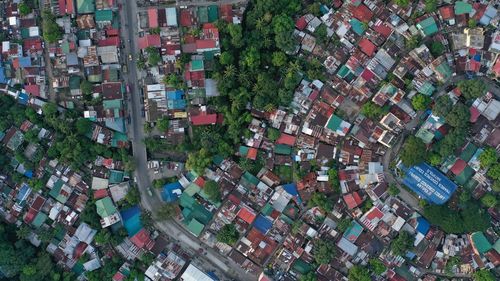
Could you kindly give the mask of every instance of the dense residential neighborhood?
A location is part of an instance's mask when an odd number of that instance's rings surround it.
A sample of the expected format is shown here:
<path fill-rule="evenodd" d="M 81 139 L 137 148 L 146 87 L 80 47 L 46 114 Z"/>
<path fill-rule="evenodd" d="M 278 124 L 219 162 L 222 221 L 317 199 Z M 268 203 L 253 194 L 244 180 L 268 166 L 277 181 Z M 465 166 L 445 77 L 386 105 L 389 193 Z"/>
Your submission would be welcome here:
<path fill-rule="evenodd" d="M 464 280 L 487 281 L 500 280 L 500 1 L 401 0 L 248 0 L 234 1 L 8 0 L 0 2 L 0 220 L 0 280 L 167 280 L 206 281 L 222 280 L 297 281 L 330 280 L 367 281 L 373 280 L 410 281 Z"/>

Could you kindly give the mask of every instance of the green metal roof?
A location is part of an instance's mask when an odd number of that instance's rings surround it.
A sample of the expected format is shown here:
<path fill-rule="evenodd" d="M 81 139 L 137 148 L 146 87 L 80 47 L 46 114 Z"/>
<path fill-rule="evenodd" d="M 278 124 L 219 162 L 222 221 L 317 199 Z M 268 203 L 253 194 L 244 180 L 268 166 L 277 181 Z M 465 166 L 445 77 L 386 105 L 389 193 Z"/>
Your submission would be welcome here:
<path fill-rule="evenodd" d="M 311 271 L 312 269 L 311 265 L 307 263 L 301 259 L 299 259 L 301 258 L 297 259 L 293 265 L 293 269 L 301 274 L 305 274 Z"/>
<path fill-rule="evenodd" d="M 74 90 L 76 89 L 80 89 L 80 84 L 81 80 L 80 76 L 79 76 L 74 75 L 70 77 L 69 81 L 69 85 L 70 89 Z"/>
<path fill-rule="evenodd" d="M 472 11 L 472 5 L 466 2 L 462 1 L 458 1 L 456 2 L 455 3 L 454 10 L 456 15 L 460 15 L 464 14 L 469 13 Z"/>
<path fill-rule="evenodd" d="M 77 10 L 78 14 L 82 14 L 93 13 L 95 10 L 95 0 L 77 0 Z"/>
<path fill-rule="evenodd" d="M 203 70 L 204 68 L 204 64 L 203 60 L 193 60 L 191 63 L 191 71 L 196 71 Z"/>
<path fill-rule="evenodd" d="M 427 96 L 431 96 L 434 93 L 435 89 L 435 88 L 430 82 L 426 81 L 418 90 L 418 92 Z"/>
<path fill-rule="evenodd" d="M 468 164 L 464 169 L 459 175 L 455 177 L 455 181 L 460 185 L 464 186 L 474 174 L 475 172 Z"/>
<path fill-rule="evenodd" d="M 179 198 L 179 205 L 184 208 L 188 208 L 192 209 L 192 206 L 196 203 L 195 199 L 185 192 L 183 192 Z"/>
<path fill-rule="evenodd" d="M 219 13 L 218 6 L 214 5 L 210 5 L 209 7 L 208 5 L 208 22 L 215 22 L 219 17 Z"/>
<path fill-rule="evenodd" d="M 292 150 L 291 146 L 283 144 L 276 144 L 274 148 L 274 151 L 276 154 L 289 155 L 291 154 Z"/>
<path fill-rule="evenodd" d="M 449 79 L 452 75 L 452 71 L 447 62 L 445 61 L 442 62 L 442 63 L 435 68 L 435 70 L 443 76 L 444 80 L 445 80 Z"/>
<path fill-rule="evenodd" d="M 337 73 L 337 77 L 338 76 L 342 78 L 346 77 L 350 72 L 349 68 L 345 65 L 344 66 L 343 64 Z"/>
<path fill-rule="evenodd" d="M 362 22 L 354 18 L 350 20 L 350 24 L 354 32 L 359 35 L 363 35 L 366 29 Z"/>
<path fill-rule="evenodd" d="M 418 23 L 417 22 L 417 27 L 423 32 L 425 36 L 429 36 L 434 34 L 438 32 L 438 27 L 433 17 L 428 17 L 428 18 Z"/>
<path fill-rule="evenodd" d="M 201 233 L 203 231 L 204 225 L 195 219 L 192 219 L 188 225 L 187 226 L 187 227 L 191 233 L 198 237 Z"/>
<path fill-rule="evenodd" d="M 199 6 L 197 11 L 198 21 L 198 22 L 203 24 L 208 22 L 208 8 L 205 6 Z"/>
<path fill-rule="evenodd" d="M 426 144 L 430 144 L 432 141 L 434 137 L 434 134 L 428 130 L 422 127 L 417 132 L 416 137 L 420 138 Z"/>
<path fill-rule="evenodd" d="M 337 116 L 336 115 L 332 115 L 332 116 L 328 122 L 326 126 L 329 129 L 333 131 L 336 131 L 340 126 L 343 120 Z"/>
<path fill-rule="evenodd" d="M 112 100 L 105 100 L 103 101 L 103 105 L 104 109 L 119 108 L 123 107 L 122 106 L 122 100 L 120 99 L 116 99 Z"/>
<path fill-rule="evenodd" d="M 472 143 L 468 143 L 468 144 L 463 150 L 460 155 L 460 158 L 466 162 L 468 162 L 473 156 L 477 150 L 477 147 Z"/>
<path fill-rule="evenodd" d="M 50 196 L 62 203 L 65 203 L 67 199 L 68 198 L 65 198 L 60 196 L 60 192 L 64 183 L 59 179 L 54 185 L 50 192 L 49 193 Z"/>
<path fill-rule="evenodd" d="M 46 220 L 48 216 L 44 213 L 43 212 L 39 212 L 34 219 L 32 223 L 33 226 L 37 228 L 41 227 Z"/>
<path fill-rule="evenodd" d="M 471 234 L 471 239 L 474 245 L 474 246 L 480 254 L 483 254 L 487 252 L 491 249 L 492 249 L 492 246 L 486 238 L 483 233 L 484 232 L 475 232 Z"/>
<path fill-rule="evenodd" d="M 27 28 L 22 28 L 21 31 L 21 35 L 23 39 L 31 37 L 29 35 L 29 29 Z"/>
<path fill-rule="evenodd" d="M 215 165 L 220 166 L 224 160 L 224 158 L 220 155 L 215 155 L 212 160 Z"/>
<path fill-rule="evenodd" d="M 244 146 L 243 145 L 239 147 L 239 154 L 243 157 L 244 157 L 248 154 L 249 148 L 250 147 Z"/>
<path fill-rule="evenodd" d="M 247 181 L 255 185 L 257 185 L 259 183 L 259 179 L 247 171 L 243 174 L 242 178 L 246 179 Z"/>
<path fill-rule="evenodd" d="M 95 21 L 98 22 L 111 22 L 113 19 L 113 14 L 112 10 L 97 10 L 95 13 Z"/>
<path fill-rule="evenodd" d="M 118 211 L 117 210 L 112 201 L 110 197 L 106 197 L 104 198 L 96 201 L 95 205 L 96 205 L 97 212 L 101 218 L 104 218 L 112 215 L 116 213 Z"/>
<path fill-rule="evenodd" d="M 124 178 L 124 172 L 122 171 L 115 170 L 111 170 L 110 172 L 109 179 L 109 183 L 119 183 L 123 182 Z"/>
<path fill-rule="evenodd" d="M 197 185 L 194 183 L 190 183 L 188 187 L 184 190 L 183 195 L 184 193 L 190 196 L 193 196 L 199 192 L 200 192 L 201 188 Z"/>

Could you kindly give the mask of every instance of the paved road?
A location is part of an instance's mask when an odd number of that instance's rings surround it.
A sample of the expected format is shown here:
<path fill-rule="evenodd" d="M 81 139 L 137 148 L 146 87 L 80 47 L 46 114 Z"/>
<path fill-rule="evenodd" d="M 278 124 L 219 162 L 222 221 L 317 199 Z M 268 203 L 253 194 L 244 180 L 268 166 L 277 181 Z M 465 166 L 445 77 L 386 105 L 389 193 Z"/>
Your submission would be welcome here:
<path fill-rule="evenodd" d="M 50 59 L 49 52 L 48 43 L 44 41 L 43 55 L 45 66 L 45 70 L 46 74 L 45 76 L 48 81 L 46 81 L 46 82 L 48 86 L 48 92 L 46 98 L 52 102 L 57 103 L 57 97 L 55 93 L 54 89 L 52 85 L 54 74 L 53 76 L 53 71 L 52 64 Z M 39 3 L 39 8 L 40 6 L 39 12 L 42 13 L 45 11 L 44 4 L 45 6 L 45 2 L 44 0 L 40 0 Z"/>
<path fill-rule="evenodd" d="M 127 59 L 128 72 L 124 77 L 128 83 L 131 91 L 131 98 L 128 106 L 131 117 L 131 123 L 128 128 L 129 134 L 131 141 L 136 169 L 135 174 L 141 195 L 141 206 L 154 214 L 158 207 L 163 204 L 158 196 L 149 196 L 147 190 L 151 185 L 151 180 L 148 173 L 147 166 L 147 153 L 143 141 L 145 137 L 144 129 L 144 120 L 141 113 L 142 108 L 141 97 L 139 93 L 139 83 L 141 75 L 136 66 L 136 56 L 139 52 L 136 37 L 138 26 L 131 23 L 137 23 L 137 14 L 138 9 L 135 1 L 127 1 L 123 4 L 121 16 L 122 26 L 121 35 L 125 43 L 125 48 L 123 51 L 123 57 Z M 217 252 L 211 249 L 207 249 L 205 256 L 199 256 L 195 258 L 202 263 L 204 268 L 214 268 L 236 280 L 256 280 L 256 277 L 247 273 L 231 261 Z M 205 246 L 200 240 L 196 238 L 177 222 L 171 221 L 156 222 L 156 227 L 178 242 L 184 248 L 196 251 L 201 248 L 205 248 Z M 129 53 L 133 56 L 132 61 L 128 61 Z M 225 276 L 218 276 L 226 280 L 230 280 Z"/>

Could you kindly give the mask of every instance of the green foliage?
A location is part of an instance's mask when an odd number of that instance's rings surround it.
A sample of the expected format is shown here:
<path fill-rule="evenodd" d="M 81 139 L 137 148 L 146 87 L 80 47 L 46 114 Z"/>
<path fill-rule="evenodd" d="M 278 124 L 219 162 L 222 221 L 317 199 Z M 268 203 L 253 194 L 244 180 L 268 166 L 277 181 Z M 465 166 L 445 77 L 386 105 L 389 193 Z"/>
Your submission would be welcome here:
<path fill-rule="evenodd" d="M 391 246 L 391 250 L 395 255 L 404 256 L 408 250 L 409 250 L 413 247 L 414 237 L 409 233 L 405 231 L 403 231 L 399 233 L 399 235 L 392 241 Z"/>
<path fill-rule="evenodd" d="M 87 80 L 85 79 L 83 79 L 80 84 L 80 88 L 84 96 L 85 95 L 92 95 L 93 89 L 93 84 Z"/>
<path fill-rule="evenodd" d="M 159 207 L 156 213 L 158 221 L 159 220 L 166 220 L 174 218 L 177 214 L 179 209 L 178 205 L 173 203 L 166 203 L 168 204 L 163 204 L 163 205 Z"/>
<path fill-rule="evenodd" d="M 498 192 L 500 192 L 500 181 L 496 180 L 498 181 L 494 181 L 494 184 L 493 182 L 492 187 L 493 191 Z"/>
<path fill-rule="evenodd" d="M 299 280 L 302 281 L 316 281 L 317 279 L 316 273 L 312 271 L 311 271 L 306 274 L 301 276 Z"/>
<path fill-rule="evenodd" d="M 156 125 L 157 129 L 161 132 L 165 132 L 168 131 L 170 122 L 169 118 L 165 116 L 157 120 L 157 124 Z"/>
<path fill-rule="evenodd" d="M 278 129 L 273 128 L 269 128 L 267 131 L 267 137 L 273 142 L 274 142 L 280 137 L 281 133 Z"/>
<path fill-rule="evenodd" d="M 318 26 L 314 32 L 314 33 L 316 40 L 319 44 L 323 44 L 327 43 L 329 38 L 328 37 L 327 28 L 325 24 L 320 24 L 322 25 Z"/>
<path fill-rule="evenodd" d="M 474 281 L 492 281 L 496 280 L 494 276 L 489 270 L 485 269 L 481 269 L 481 270 L 476 271 L 473 276 L 474 277 Z"/>
<path fill-rule="evenodd" d="M 273 29 L 275 36 L 275 40 L 276 46 L 280 49 L 284 51 L 290 51 L 294 48 L 295 44 L 292 34 L 294 27 L 294 22 L 290 16 L 284 14 L 280 14 L 280 15 L 273 17 L 272 23 Z"/>
<path fill-rule="evenodd" d="M 77 132 L 78 134 L 83 135 L 84 135 L 90 132 L 92 128 L 92 122 L 89 120 L 85 118 L 79 118 L 76 122 L 75 127 L 76 125 Z"/>
<path fill-rule="evenodd" d="M 426 151 L 426 147 L 421 139 L 411 135 L 405 142 L 400 152 L 400 158 L 404 165 L 408 167 L 418 164 L 425 161 L 427 152 Z"/>
<path fill-rule="evenodd" d="M 484 231 L 490 226 L 490 218 L 487 212 L 479 207 L 476 201 L 469 201 L 461 208 L 457 210 L 451 209 L 445 205 L 429 205 L 424 207 L 424 216 L 429 220 L 431 224 L 439 226 L 446 232 L 459 234 L 480 231 Z"/>
<path fill-rule="evenodd" d="M 333 168 L 332 168 L 328 170 L 328 181 L 332 186 L 332 187 L 336 192 L 340 192 L 340 184 L 337 170 Z"/>
<path fill-rule="evenodd" d="M 341 232 L 343 233 L 344 232 L 350 227 L 351 223 L 351 219 L 347 217 L 346 217 L 344 218 L 343 218 L 338 222 L 337 229 Z"/>
<path fill-rule="evenodd" d="M 361 111 L 362 114 L 371 119 L 377 120 L 381 119 L 384 114 L 386 114 L 386 110 L 383 108 L 377 105 L 371 101 L 368 101 L 362 106 Z"/>
<path fill-rule="evenodd" d="M 222 65 L 229 65 L 234 63 L 234 58 L 232 54 L 230 52 L 226 51 L 224 53 L 223 51 L 219 57 L 219 63 Z"/>
<path fill-rule="evenodd" d="M 468 20 L 468 27 L 471 28 L 475 28 L 477 25 L 477 21 L 473 18 L 472 18 Z"/>
<path fill-rule="evenodd" d="M 130 188 L 125 197 L 125 200 L 131 205 L 136 205 L 140 203 L 140 198 L 141 200 L 139 189 L 136 187 L 134 186 Z"/>
<path fill-rule="evenodd" d="M 148 64 L 150 64 L 152 66 L 159 65 L 157 64 L 161 61 L 161 57 L 158 48 L 151 46 L 152 47 L 147 47 L 145 50 L 148 56 Z"/>
<path fill-rule="evenodd" d="M 32 8 L 25 3 L 23 2 L 18 5 L 18 9 L 21 16 L 25 16 L 31 13 L 32 12 Z"/>
<path fill-rule="evenodd" d="M 436 11 L 437 10 L 437 6 L 438 2 L 437 0 L 425 0 L 425 12 L 427 13 L 431 13 Z"/>
<path fill-rule="evenodd" d="M 436 100 L 433 108 L 432 109 L 432 113 L 437 116 L 444 117 L 449 113 L 453 106 L 453 104 L 451 100 L 448 95 L 442 95 Z"/>
<path fill-rule="evenodd" d="M 487 175 L 495 180 L 500 180 L 500 164 L 498 163 L 496 163 L 488 170 Z"/>
<path fill-rule="evenodd" d="M 463 145 L 466 139 L 466 131 L 462 128 L 455 128 L 443 139 L 435 146 L 438 152 L 442 157 L 446 157 L 449 155 L 453 154 L 455 150 Z"/>
<path fill-rule="evenodd" d="M 444 52 L 445 48 L 443 44 L 441 42 L 437 41 L 433 41 L 431 44 L 429 49 L 431 53 L 434 57 L 438 57 L 442 55 Z M 434 1 L 436 0 L 432 0 L 430 1 Z"/>
<path fill-rule="evenodd" d="M 207 195 L 211 201 L 216 202 L 220 202 L 222 194 L 221 193 L 219 185 L 215 181 L 211 180 L 207 180 L 205 184 L 203 190 L 206 195 L 207 193 Z"/>
<path fill-rule="evenodd" d="M 490 193 L 486 193 L 480 200 L 483 205 L 489 208 L 494 207 L 498 204 L 497 197 Z"/>
<path fill-rule="evenodd" d="M 452 109 L 446 116 L 446 122 L 450 125 L 454 127 L 467 127 L 469 124 L 470 116 L 470 112 L 468 108 L 469 107 L 467 107 L 461 103 L 457 103 Z"/>
<path fill-rule="evenodd" d="M 412 36 L 408 39 L 406 39 L 405 44 L 406 48 L 409 49 L 414 49 L 421 45 L 422 37 L 419 35 L 415 35 L 413 36 Z"/>
<path fill-rule="evenodd" d="M 435 166 L 439 165 L 442 161 L 442 157 L 437 153 L 431 153 L 428 160 L 431 165 Z"/>
<path fill-rule="evenodd" d="M 332 200 L 328 198 L 325 194 L 317 192 L 316 192 L 314 193 L 313 193 L 311 198 L 308 203 L 308 207 L 313 207 L 317 206 L 318 207 L 323 211 L 328 213 L 332 211 L 333 209 L 333 204 Z"/>
<path fill-rule="evenodd" d="M 428 108 L 432 101 L 428 96 L 420 94 L 418 94 L 414 96 L 411 101 L 413 106 L 415 110 L 425 110 Z"/>
<path fill-rule="evenodd" d="M 388 193 L 393 196 L 397 196 L 400 192 L 400 190 L 396 185 L 392 184 L 390 184 L 388 189 Z"/>
<path fill-rule="evenodd" d="M 169 75 L 164 77 L 162 82 L 167 85 L 171 86 L 175 88 L 180 89 L 183 87 L 183 83 L 184 83 L 182 79 L 179 75 L 173 73 Z"/>
<path fill-rule="evenodd" d="M 364 267 L 357 265 L 355 265 L 349 269 L 348 278 L 349 281 L 371 281 L 370 273 L 368 269 Z"/>
<path fill-rule="evenodd" d="M 242 26 L 238 24 L 229 24 L 227 27 L 227 29 L 231 38 L 231 43 L 234 47 L 239 48 L 243 46 L 243 37 Z"/>
<path fill-rule="evenodd" d="M 282 67 L 286 65 L 287 63 L 287 57 L 285 53 L 280 51 L 276 51 L 278 52 L 273 52 L 272 57 L 272 64 L 276 67 Z"/>
<path fill-rule="evenodd" d="M 150 28 L 149 31 L 150 34 L 154 34 L 159 35 L 161 31 L 162 30 L 158 27 L 154 28 Z"/>
<path fill-rule="evenodd" d="M 319 264 L 329 264 L 335 255 L 336 253 L 335 249 L 335 245 L 332 241 L 328 240 L 319 240 L 315 241 L 313 250 L 315 261 Z"/>
<path fill-rule="evenodd" d="M 488 147 L 484 149 L 484 150 L 479 156 L 480 163 L 483 168 L 489 167 L 494 164 L 497 163 L 498 159 L 498 155 L 495 149 L 491 147 Z"/>
<path fill-rule="evenodd" d="M 44 40 L 48 42 L 49 43 L 54 43 L 61 39 L 63 34 L 61 29 L 57 23 L 56 22 L 56 17 L 48 10 L 44 10 L 42 16 L 42 24 L 43 36 Z"/>
<path fill-rule="evenodd" d="M 233 224 L 225 224 L 219 231 L 216 236 L 217 241 L 228 244 L 229 245 L 233 245 L 238 241 L 239 237 L 239 233 L 236 228 L 237 227 Z"/>
<path fill-rule="evenodd" d="M 385 266 L 379 259 L 373 258 L 369 260 L 369 264 L 371 269 L 375 275 L 380 275 L 386 271 L 386 267 Z"/>
<path fill-rule="evenodd" d="M 205 170 L 210 164 L 212 160 L 212 156 L 209 153 L 207 149 L 203 148 L 202 147 L 199 151 L 190 153 L 187 160 L 186 164 L 186 168 L 194 170 L 197 174 L 202 175 L 204 174 Z"/>
<path fill-rule="evenodd" d="M 475 79 L 471 80 L 462 80 L 458 83 L 458 87 L 460 90 L 462 94 L 462 96 L 469 100 L 470 99 L 474 99 L 480 97 L 482 97 L 486 92 L 486 84 L 481 81 L 478 79 Z"/>

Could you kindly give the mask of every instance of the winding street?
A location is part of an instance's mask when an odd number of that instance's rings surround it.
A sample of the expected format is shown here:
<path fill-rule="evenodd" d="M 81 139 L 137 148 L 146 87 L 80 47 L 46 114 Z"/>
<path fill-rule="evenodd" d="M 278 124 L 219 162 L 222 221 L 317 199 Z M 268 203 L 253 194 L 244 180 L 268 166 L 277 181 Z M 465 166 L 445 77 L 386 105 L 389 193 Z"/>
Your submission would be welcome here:
<path fill-rule="evenodd" d="M 147 153 L 145 145 L 143 141 L 145 137 L 144 128 L 145 121 L 142 117 L 142 106 L 139 88 L 142 75 L 138 70 L 136 65 L 137 55 L 140 51 L 137 43 L 138 17 L 138 10 L 136 1 L 122 1 L 121 22 L 121 34 L 125 47 L 122 51 L 121 57 L 127 60 L 124 63 L 128 65 L 128 73 L 124 75 L 124 79 L 128 84 L 130 89 L 129 96 L 128 108 L 131 119 L 128 129 L 129 136 L 132 146 L 134 160 L 136 165 L 135 176 L 141 196 L 141 204 L 142 208 L 155 214 L 158 207 L 164 204 L 155 193 L 153 196 L 148 195 L 148 189 L 152 183 L 147 170 Z M 197 253 L 201 249 L 205 249 L 206 254 L 194 257 L 194 262 L 206 269 L 215 271 L 222 280 L 228 280 L 232 279 L 245 281 L 256 280 L 256 276 L 249 274 L 238 265 L 226 257 L 222 256 L 219 252 L 205 246 L 202 242 L 187 231 L 184 227 L 174 220 L 167 221 L 155 221 L 155 227 L 167 235 L 174 241 L 181 245 L 184 249 L 189 250 L 193 253 Z M 133 60 L 128 60 L 130 54 Z"/>

